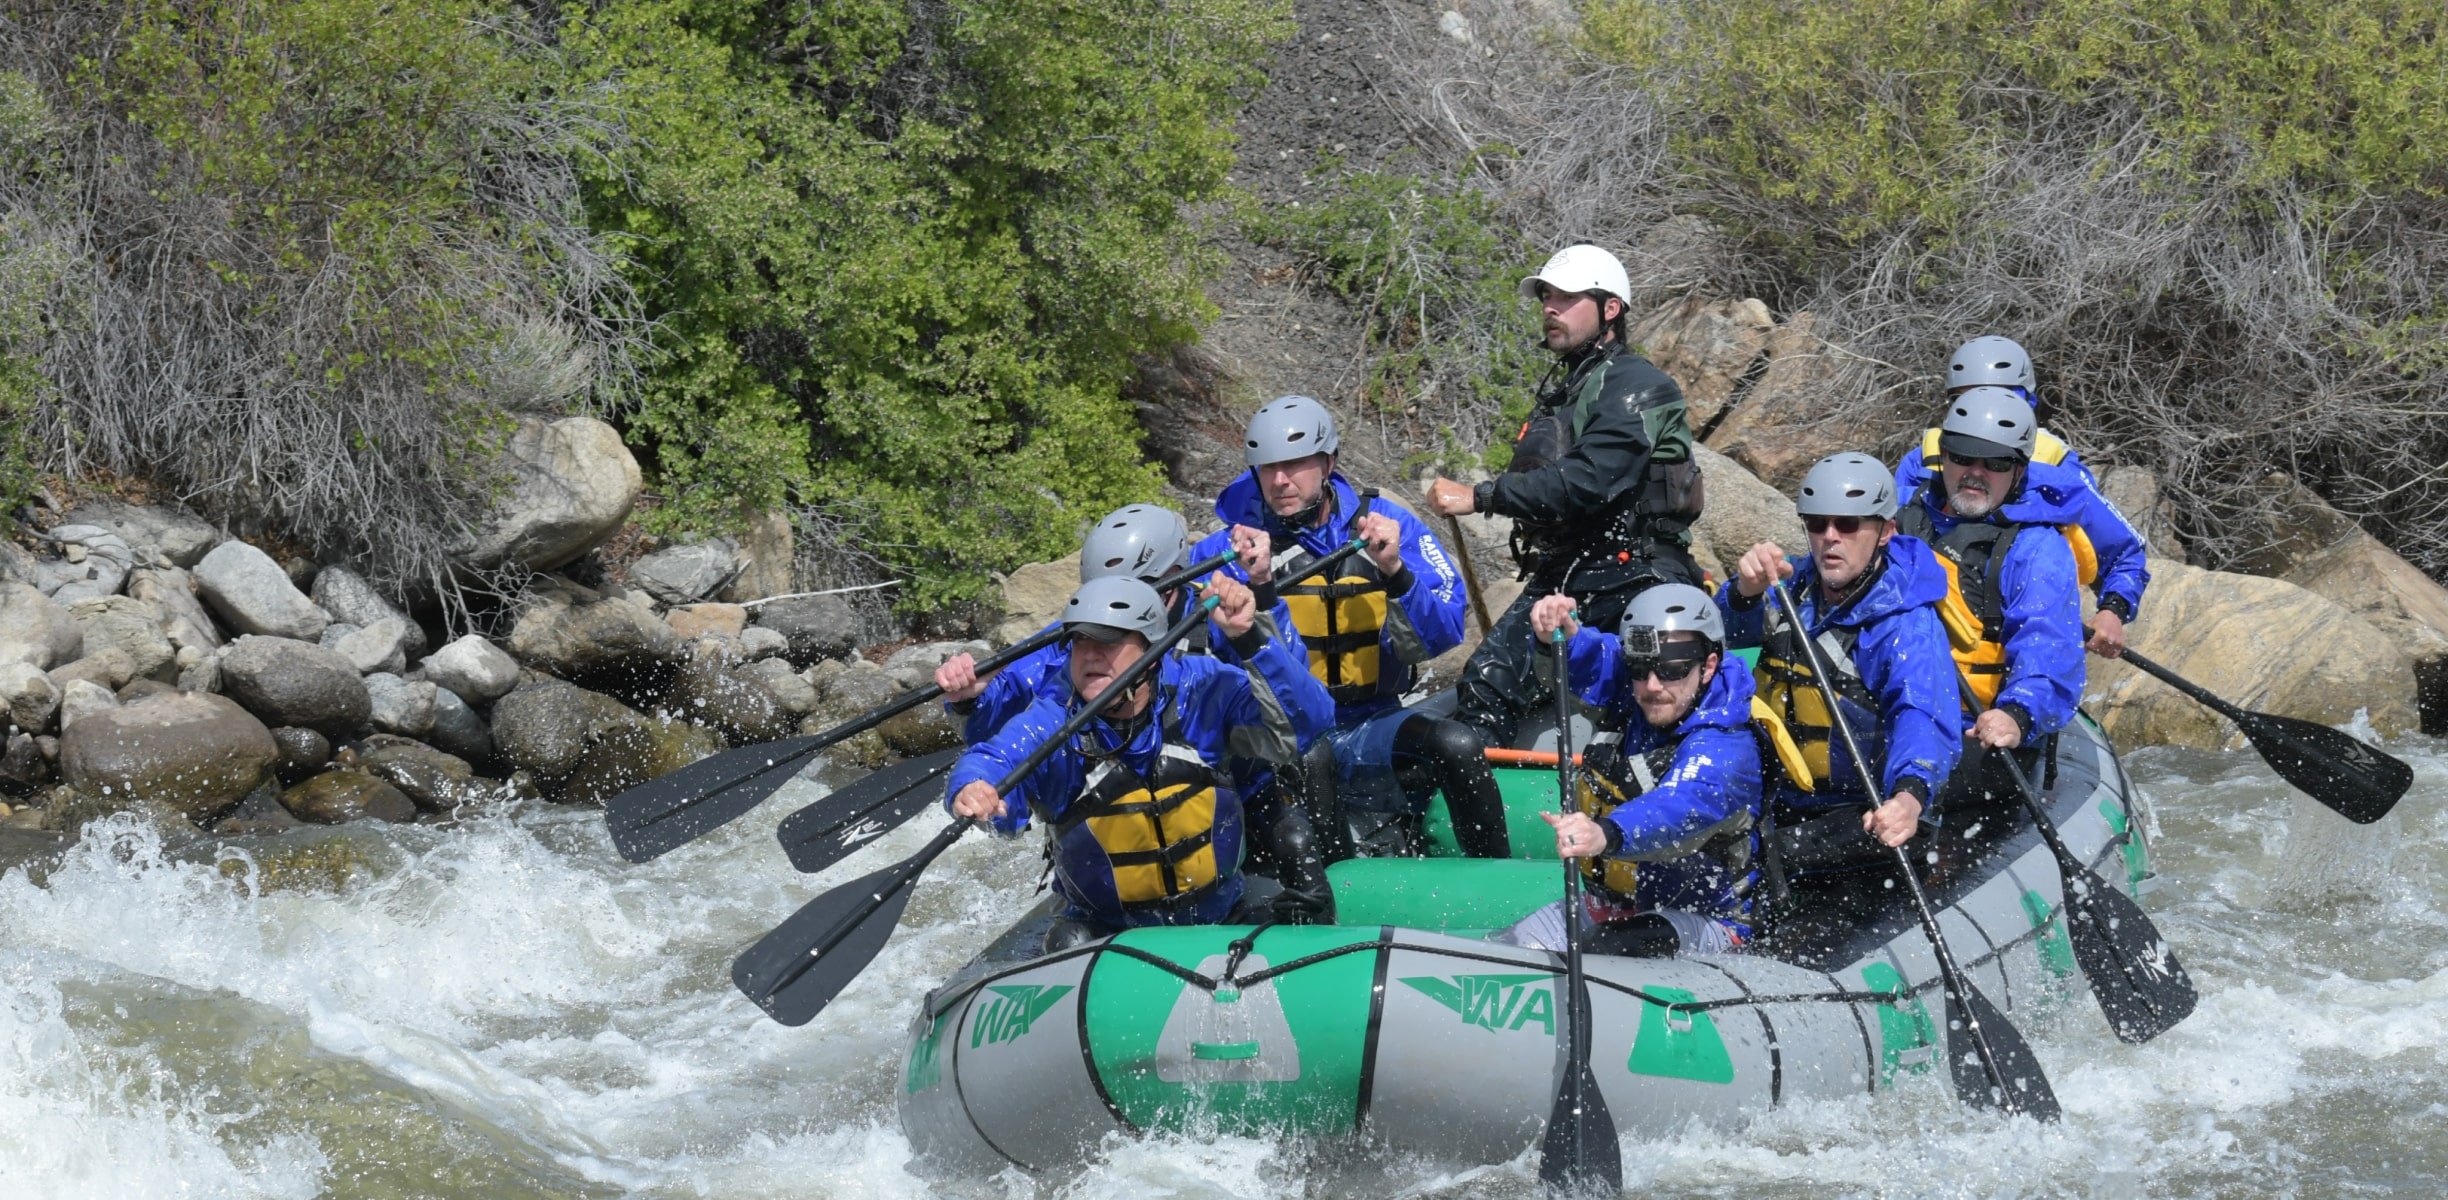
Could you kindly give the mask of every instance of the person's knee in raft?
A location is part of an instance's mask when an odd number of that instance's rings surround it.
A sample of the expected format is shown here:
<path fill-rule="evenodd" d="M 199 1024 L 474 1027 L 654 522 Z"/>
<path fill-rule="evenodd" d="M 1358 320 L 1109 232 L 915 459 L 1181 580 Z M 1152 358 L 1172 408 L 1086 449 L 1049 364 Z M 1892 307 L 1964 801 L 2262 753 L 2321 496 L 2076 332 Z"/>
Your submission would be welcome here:
<path fill-rule="evenodd" d="M 1585 626 L 1575 617 L 1575 598 L 1560 594 L 1543 597 L 1531 609 L 1532 626 L 1545 647 L 1561 632 L 1563 681 L 1597 711 L 1596 729 L 1578 774 L 1578 812 L 1541 814 L 1555 833 L 1557 856 L 1585 863 L 1591 947 L 1609 946 L 1613 952 L 1650 953 L 1657 947 L 1704 954 L 1732 949 L 1749 935 L 1758 871 L 1763 803 L 1761 754 L 1752 727 L 1753 683 L 1747 670 L 1725 670 L 1725 625 L 1716 601 L 1695 586 L 1665 583 L 1634 596 L 1614 634 Z M 1560 948 L 1561 900 L 1508 932 L 1516 942 Z"/>
<path fill-rule="evenodd" d="M 1809 536 L 1808 554 L 1791 556 L 1773 542 L 1756 545 L 1744 554 L 1718 596 L 1733 647 L 1760 647 L 1754 673 L 1760 726 L 1778 763 L 1769 811 L 1771 823 L 1807 820 L 1876 802 L 1860 819 L 1863 829 L 1886 845 L 1901 846 L 1937 815 L 1925 811 L 1960 757 L 1957 684 L 1938 605 L 1947 595 L 1947 574 L 1926 543 L 1896 531 L 1894 483 L 1885 466 L 1867 455 L 1847 452 L 1821 459 L 1803 479 L 1796 502 Z M 1830 667 L 1832 685 L 1879 791 L 1867 799 L 1811 670 L 1806 637 Z M 1773 583 L 1790 579 L 1805 630 L 1792 629 L 1780 608 L 1763 600 Z"/>
<path fill-rule="evenodd" d="M 1281 766 L 1292 762 L 1331 718 L 1332 704 L 1298 657 L 1258 632 L 1255 595 L 1229 578 L 1213 580 L 1214 621 L 1242 662 L 1167 657 L 1003 795 L 994 786 L 1064 723 L 1074 703 L 1096 700 L 1144 657 L 1168 628 L 1168 613 L 1153 588 L 1140 579 L 1112 577 L 1083 584 L 1065 610 L 1065 699 L 1040 698 L 954 764 L 946 804 L 953 814 L 1010 835 L 1031 822 L 1045 826 L 1052 844 L 1054 883 L 1070 922 L 1054 932 L 1232 920 L 1247 888 L 1241 871 L 1249 829 L 1243 800 L 1223 763 L 1237 753 Z M 1314 920 L 1323 882 L 1304 878 L 1286 881 L 1296 917 Z M 1293 856 L 1295 867 L 1323 871 L 1314 854 Z"/>

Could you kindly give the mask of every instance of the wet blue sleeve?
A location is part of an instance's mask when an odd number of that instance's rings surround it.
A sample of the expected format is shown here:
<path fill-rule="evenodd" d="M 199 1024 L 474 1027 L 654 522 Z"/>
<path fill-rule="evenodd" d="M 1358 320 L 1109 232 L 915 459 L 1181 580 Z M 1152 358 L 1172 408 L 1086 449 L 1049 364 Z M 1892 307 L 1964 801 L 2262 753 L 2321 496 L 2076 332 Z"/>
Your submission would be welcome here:
<path fill-rule="evenodd" d="M 1758 647 L 1763 640 L 1766 614 L 1775 601 L 1770 595 L 1764 594 L 1746 607 L 1737 606 L 1736 578 L 1729 577 L 1720 587 L 1717 596 L 1718 604 L 1727 627 L 1727 649 Z M 1788 557 L 1787 562 L 1798 572 L 1806 559 L 1798 555 Z"/>
<path fill-rule="evenodd" d="M 1585 624 L 1565 647 L 1569 681 L 1575 692 L 1588 704 L 1603 706 L 1611 701 L 1620 664 L 1619 638 Z"/>
<path fill-rule="evenodd" d="M 2128 612 L 2139 616 L 2141 600 L 2149 581 L 2146 543 L 2138 530 L 2091 481 L 2087 471 L 2078 471 L 2085 484 L 2076 498 L 2079 525 L 2090 540 L 2099 565 L 2095 589 L 2103 602 L 2111 595 L 2122 598 Z M 2069 452 L 2067 466 L 2076 463 L 2073 455 Z"/>
<path fill-rule="evenodd" d="M 1446 549 L 1421 519 L 1404 509 L 1389 506 L 1373 510 L 1395 519 L 1402 531 L 1401 556 L 1414 577 L 1411 588 L 1397 599 L 1432 658 L 1458 646 L 1464 638 L 1468 604 L 1467 590 Z"/>
<path fill-rule="evenodd" d="M 1762 809 L 1761 764 L 1756 741 L 1748 731 L 1710 728 L 1697 731 L 1682 741 L 1673 762 L 1657 786 L 1613 810 L 1608 817 L 1622 831 L 1622 847 L 1617 857 L 1654 859 L 1690 853 L 1698 848 L 1696 841 L 1746 811 L 1756 820 Z"/>
<path fill-rule="evenodd" d="M 2059 730 L 2073 717 L 2083 685 L 2085 667 L 2075 562 L 2063 539 L 2034 528 L 2016 537 L 2000 570 L 2007 674 L 1996 698 L 1996 705 L 2018 704 L 2031 719 L 2031 733 L 2041 737 Z"/>
<path fill-rule="evenodd" d="M 1059 729 L 1067 714 L 1062 704 L 1040 698 L 986 739 L 970 747 L 957 761 L 948 775 L 944 803 L 948 813 L 952 798 L 971 782 L 995 783 Z M 1003 793 L 1005 812 L 990 822 L 991 828 L 1002 834 L 1015 834 L 1029 824 L 1028 800 L 1033 788 L 1045 785 L 1051 761 Z"/>
<path fill-rule="evenodd" d="M 1269 638 L 1245 666 L 1250 674 L 1263 681 L 1290 721 L 1296 751 L 1303 750 L 1334 725 L 1336 709 L 1330 694 L 1309 670 L 1306 654 L 1289 649 L 1282 638 Z M 1253 713 L 1256 702 L 1252 696 Z"/>
<path fill-rule="evenodd" d="M 965 720 L 963 731 L 964 740 L 972 745 L 986 740 L 1039 698 L 1046 698 L 1044 685 L 1065 655 L 1059 644 L 1040 649 L 1013 662 L 990 677 Z"/>
<path fill-rule="evenodd" d="M 1264 613 L 1276 639 L 1292 644 L 1297 651 L 1305 654 L 1305 647 L 1300 646 L 1297 630 L 1292 623 L 1288 607 L 1278 598 L 1270 610 Z M 1191 554 L 1192 561 L 1200 561 L 1231 549 L 1230 538 L 1231 530 L 1229 526 L 1200 540 L 1193 548 Z M 1221 627 L 1210 625 L 1208 645 L 1210 652 L 1221 661 L 1241 665 L 1241 657 L 1229 644 Z M 1220 568 L 1215 572 L 1245 584 L 1249 582 L 1247 574 L 1236 560 Z"/>
<path fill-rule="evenodd" d="M 1885 617 L 1866 629 L 1855 656 L 1864 681 L 1880 702 L 1885 750 L 1880 801 L 1895 794 L 1904 778 L 1920 778 L 1935 799 L 1961 754 L 1961 705 L 1955 664 L 1945 630 L 1934 606 L 1919 605 Z"/>

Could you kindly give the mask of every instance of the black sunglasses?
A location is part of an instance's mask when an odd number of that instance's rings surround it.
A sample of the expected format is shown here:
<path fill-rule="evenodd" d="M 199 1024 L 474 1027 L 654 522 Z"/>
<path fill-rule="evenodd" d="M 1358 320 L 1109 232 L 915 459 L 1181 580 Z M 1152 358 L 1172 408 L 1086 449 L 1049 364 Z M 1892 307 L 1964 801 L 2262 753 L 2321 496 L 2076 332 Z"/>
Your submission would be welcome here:
<path fill-rule="evenodd" d="M 1802 518 L 1808 533 L 1815 535 L 1824 533 L 1832 526 L 1839 535 L 1850 536 L 1859 532 L 1867 522 L 1876 519 L 1857 515 L 1832 516 L 1820 515 L 1806 515 Z"/>
<path fill-rule="evenodd" d="M 1990 457 L 1982 458 L 1963 455 L 1948 451 L 1945 455 L 1947 462 L 1959 468 L 1978 466 L 1990 472 L 2002 474 L 2009 473 L 2021 465 L 2022 460 L 2015 457 Z"/>
<path fill-rule="evenodd" d="M 1679 683 L 1691 676 L 1703 664 L 1699 661 L 1690 660 L 1630 659 L 1623 664 L 1629 681 L 1636 683 L 1652 675 L 1664 683 Z"/>

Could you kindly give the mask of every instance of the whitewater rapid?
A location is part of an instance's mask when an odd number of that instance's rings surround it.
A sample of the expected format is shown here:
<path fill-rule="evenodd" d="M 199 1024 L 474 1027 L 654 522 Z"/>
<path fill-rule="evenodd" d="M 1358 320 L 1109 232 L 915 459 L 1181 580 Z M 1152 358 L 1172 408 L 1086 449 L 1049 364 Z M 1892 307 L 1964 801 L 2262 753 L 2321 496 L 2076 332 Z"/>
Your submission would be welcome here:
<path fill-rule="evenodd" d="M 924 876 L 897 940 L 814 1024 L 793 1031 L 768 1022 L 729 985 L 730 957 L 812 895 L 916 850 L 938 826 L 925 816 L 821 876 L 795 875 L 771 839 L 776 822 L 825 788 L 801 779 L 748 817 L 651 865 L 627 865 L 613 853 L 597 812 L 530 803 L 485 810 L 453 828 L 351 826 L 286 846 L 171 852 L 132 819 L 97 825 L 55 865 L 0 875 L 0 1197 L 914 1197 L 1536 1196 L 1532 1158 L 1460 1172 L 1359 1149 L 1229 1139 L 1116 1141 L 1102 1161 L 1074 1177 L 935 1182 L 913 1175 L 892 1106 L 904 1029 L 922 994 L 1033 901 L 1040 864 L 1033 846 L 968 839 Z M 2415 789 L 2382 824 L 2357 829 L 2283 788 L 2252 753 L 2139 752 L 2127 766 L 2156 807 L 2157 889 L 2145 902 L 2203 990 L 2197 1014 L 2149 1047 L 2117 1043 L 2079 988 L 2054 1011 L 2018 1021 L 2053 1080 L 2067 1118 L 2055 1128 L 1965 1110 L 1936 1078 L 1856 1101 L 1789 1107 L 1733 1134 L 1701 1129 L 1626 1147 L 1627 1194 L 1743 1197 L 2443 1195 L 2448 1183 L 2448 743 L 2412 736 L 2389 746 L 2417 768 Z"/>

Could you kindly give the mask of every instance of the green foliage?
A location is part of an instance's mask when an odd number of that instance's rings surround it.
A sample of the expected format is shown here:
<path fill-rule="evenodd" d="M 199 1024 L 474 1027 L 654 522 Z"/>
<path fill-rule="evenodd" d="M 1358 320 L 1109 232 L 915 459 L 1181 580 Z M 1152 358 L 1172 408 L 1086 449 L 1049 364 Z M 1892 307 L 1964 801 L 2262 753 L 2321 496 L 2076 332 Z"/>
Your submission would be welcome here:
<path fill-rule="evenodd" d="M 1428 465 L 1452 468 L 1475 462 L 1500 471 L 1511 455 L 1510 438 L 1497 438 L 1483 455 L 1473 456 L 1464 447 L 1481 443 L 1492 406 L 1500 426 L 1522 419 L 1532 399 L 1527 382 L 1540 367 L 1532 361 L 1516 288 L 1530 250 L 1497 214 L 1493 201 L 1467 186 L 1420 176 L 1383 172 L 1346 173 L 1340 160 L 1327 159 L 1318 171 L 1320 200 L 1249 216 L 1244 223 L 1254 239 L 1294 252 L 1314 264 L 1324 285 L 1362 307 L 1370 366 L 1363 397 L 1393 412 L 1410 414 L 1425 404 L 1440 419 Z"/>
<path fill-rule="evenodd" d="M 704 527 L 791 499 L 849 515 L 855 535 L 908 580 L 904 606 L 928 607 L 983 595 L 987 571 L 1062 552 L 1084 524 L 1119 504 L 1154 496 L 1161 477 L 1138 453 L 1136 422 L 1119 392 L 1134 355 L 1189 337 L 1208 312 L 1201 285 L 1214 267 L 1184 209 L 1221 194 L 1232 155 L 1228 121 L 1264 50 L 1287 30 L 1284 0 L 1108 5 L 1066 0 L 825 0 L 784 8 L 702 0 L 609 0 L 569 12 L 560 36 L 580 89 L 608 104 L 626 133 L 589 179 L 596 224 L 624 238 L 661 349 L 627 431 L 651 456 L 665 524 Z"/>

